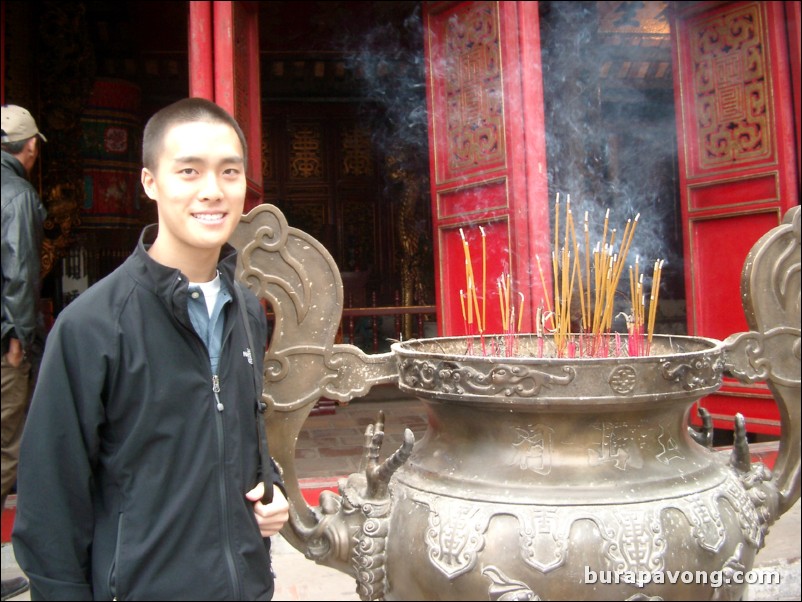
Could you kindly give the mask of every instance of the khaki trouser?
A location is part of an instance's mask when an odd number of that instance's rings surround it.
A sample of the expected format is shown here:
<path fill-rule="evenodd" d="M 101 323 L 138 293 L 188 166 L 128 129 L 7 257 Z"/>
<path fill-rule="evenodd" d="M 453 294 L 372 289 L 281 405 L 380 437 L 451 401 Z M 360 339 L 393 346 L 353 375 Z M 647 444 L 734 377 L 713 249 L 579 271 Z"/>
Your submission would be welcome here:
<path fill-rule="evenodd" d="M 24 359 L 19 367 L 14 367 L 7 362 L 4 354 L 0 363 L 2 372 L 0 376 L 2 400 L 1 426 L 2 436 L 2 508 L 4 508 L 6 500 L 16 481 L 20 443 L 30 398 L 31 378 L 31 363 Z"/>

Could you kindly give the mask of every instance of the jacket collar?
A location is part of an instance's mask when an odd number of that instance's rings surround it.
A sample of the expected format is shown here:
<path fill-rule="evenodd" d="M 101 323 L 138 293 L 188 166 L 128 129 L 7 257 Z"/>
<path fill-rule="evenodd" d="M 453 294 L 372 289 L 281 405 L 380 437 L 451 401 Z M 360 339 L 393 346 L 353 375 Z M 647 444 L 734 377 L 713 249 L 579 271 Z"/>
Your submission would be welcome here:
<path fill-rule="evenodd" d="M 17 175 L 23 178 L 27 179 L 27 174 L 21 162 L 13 155 L 5 151 L 0 151 L 2 159 L 2 166 L 11 170 Z"/>
<path fill-rule="evenodd" d="M 189 280 L 179 269 L 168 267 L 157 262 L 147 253 L 148 249 L 155 240 L 158 232 L 158 224 L 151 224 L 143 229 L 137 247 L 125 263 L 126 268 L 135 280 L 144 287 L 158 296 L 170 310 L 191 328 L 187 307 L 187 296 Z M 237 259 L 236 248 L 226 243 L 221 249 L 217 267 L 226 286 L 231 290 L 234 285 L 234 276 Z"/>

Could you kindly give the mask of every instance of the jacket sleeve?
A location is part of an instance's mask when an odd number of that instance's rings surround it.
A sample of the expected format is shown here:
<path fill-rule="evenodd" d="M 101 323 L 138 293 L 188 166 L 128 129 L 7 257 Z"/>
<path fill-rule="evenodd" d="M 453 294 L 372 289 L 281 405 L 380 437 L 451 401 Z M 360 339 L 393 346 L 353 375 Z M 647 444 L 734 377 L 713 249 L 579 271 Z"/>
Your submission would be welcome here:
<path fill-rule="evenodd" d="M 109 361 L 99 329 L 82 321 L 71 321 L 68 306 L 48 338 L 42 365 L 23 436 L 19 462 L 17 508 L 13 538 L 16 560 L 31 582 L 31 600 L 92 600 L 91 554 L 94 519 L 92 493 L 95 484 L 93 476 L 99 448 L 99 433 L 104 417 L 102 399 L 103 387 Z"/>
<path fill-rule="evenodd" d="M 40 247 L 42 238 L 41 202 L 33 190 L 25 189 L 4 210 L 3 219 L 2 256 L 4 325 L 11 325 L 24 350 L 29 351 L 32 347 L 36 335 L 39 312 L 38 304 L 41 273 Z"/>

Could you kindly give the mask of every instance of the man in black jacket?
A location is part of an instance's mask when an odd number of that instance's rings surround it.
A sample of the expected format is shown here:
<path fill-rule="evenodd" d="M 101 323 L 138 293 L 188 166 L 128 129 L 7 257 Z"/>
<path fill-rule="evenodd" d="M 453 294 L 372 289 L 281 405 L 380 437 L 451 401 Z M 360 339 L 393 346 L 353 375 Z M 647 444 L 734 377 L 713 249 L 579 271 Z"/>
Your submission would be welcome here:
<path fill-rule="evenodd" d="M 288 505 L 280 488 L 281 480 L 260 437 L 262 374 L 267 332 L 265 314 L 257 299 L 233 279 L 237 253 L 226 242 L 239 221 L 244 207 L 246 141 L 236 121 L 213 102 L 195 98 L 179 101 L 155 113 L 144 129 L 142 183 L 146 194 L 158 204 L 158 225 L 146 227 L 135 251 L 120 268 L 82 294 L 60 314 L 49 337 L 21 448 L 17 514 L 13 535 L 16 559 L 30 580 L 32 599 L 129 599 L 270 600 L 274 590 L 269 553 L 270 536 L 278 532 L 288 518 Z"/>
<path fill-rule="evenodd" d="M 2 105 L 2 160 L 2 451 L 2 510 L 16 481 L 20 440 L 25 422 L 34 365 L 44 336 L 39 304 L 41 264 L 40 258 L 43 224 L 46 212 L 35 189 L 28 179 L 38 157 L 41 141 L 45 140 L 31 114 L 24 108 L 14 105 Z M 29 585 L 23 577 L 2 581 L 2 600 L 25 591 Z"/>

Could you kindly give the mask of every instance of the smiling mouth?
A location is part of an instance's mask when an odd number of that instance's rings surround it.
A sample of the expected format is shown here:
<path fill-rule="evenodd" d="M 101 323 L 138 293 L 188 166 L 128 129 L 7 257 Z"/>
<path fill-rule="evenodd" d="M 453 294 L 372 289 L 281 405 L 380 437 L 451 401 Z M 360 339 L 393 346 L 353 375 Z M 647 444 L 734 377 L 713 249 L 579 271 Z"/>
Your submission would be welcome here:
<path fill-rule="evenodd" d="M 198 214 L 192 214 L 194 218 L 202 222 L 207 223 L 216 223 L 221 221 L 225 218 L 226 214 L 225 213 L 221 213 L 207 214 L 202 213 Z"/>

